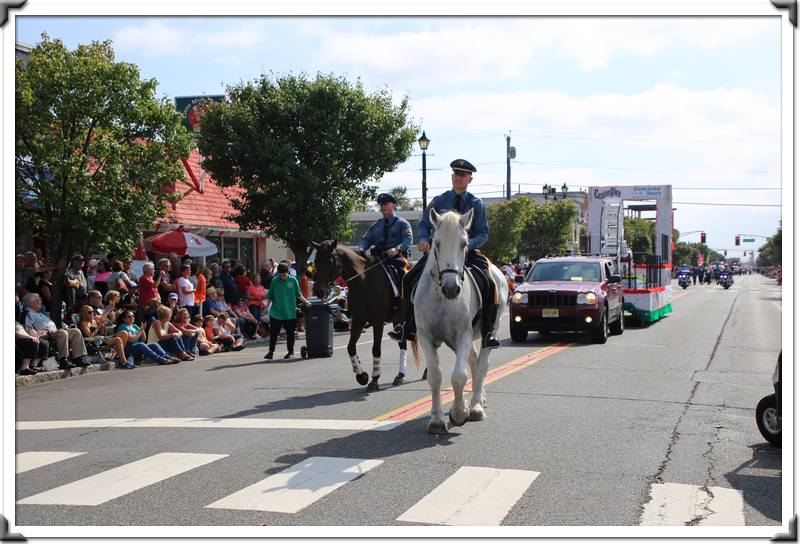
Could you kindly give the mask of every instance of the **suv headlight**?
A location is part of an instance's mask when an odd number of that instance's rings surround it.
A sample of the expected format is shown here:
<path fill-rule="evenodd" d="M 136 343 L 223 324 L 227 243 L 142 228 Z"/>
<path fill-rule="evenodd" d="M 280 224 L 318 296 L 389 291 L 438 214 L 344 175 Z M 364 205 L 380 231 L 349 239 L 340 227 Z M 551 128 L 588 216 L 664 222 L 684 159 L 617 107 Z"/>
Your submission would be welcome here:
<path fill-rule="evenodd" d="M 594 304 L 597 300 L 597 296 L 592 291 L 587 293 L 579 293 L 576 300 L 577 304 Z"/>
<path fill-rule="evenodd" d="M 518 291 L 513 294 L 512 298 L 512 302 L 514 303 L 525 304 L 528 302 L 528 293 L 526 292 L 520 292 Z"/>

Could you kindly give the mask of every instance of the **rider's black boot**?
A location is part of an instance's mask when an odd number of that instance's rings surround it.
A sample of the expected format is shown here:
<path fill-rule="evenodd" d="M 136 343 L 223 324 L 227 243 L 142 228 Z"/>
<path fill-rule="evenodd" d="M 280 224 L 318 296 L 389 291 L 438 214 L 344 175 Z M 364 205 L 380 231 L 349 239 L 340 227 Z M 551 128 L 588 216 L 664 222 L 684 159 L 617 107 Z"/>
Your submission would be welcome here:
<path fill-rule="evenodd" d="M 500 343 L 494 328 L 494 323 L 497 315 L 498 305 L 492 304 L 484 305 L 482 320 L 482 334 L 483 340 L 481 345 L 485 348 L 492 349 L 500 347 Z"/>
<path fill-rule="evenodd" d="M 405 320 L 399 324 L 391 331 L 387 334 L 390 338 L 396 341 L 401 342 L 405 340 L 410 341 L 416 341 L 416 326 L 414 318 L 413 306 L 410 302 L 404 301 L 404 304 L 406 308 L 405 315 Z"/>

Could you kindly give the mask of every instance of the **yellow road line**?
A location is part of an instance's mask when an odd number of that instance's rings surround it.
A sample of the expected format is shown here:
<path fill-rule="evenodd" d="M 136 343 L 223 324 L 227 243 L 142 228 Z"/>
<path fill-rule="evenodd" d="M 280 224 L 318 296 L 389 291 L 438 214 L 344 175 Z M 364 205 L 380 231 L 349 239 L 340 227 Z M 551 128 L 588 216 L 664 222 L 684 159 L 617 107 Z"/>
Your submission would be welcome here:
<path fill-rule="evenodd" d="M 487 385 L 508 375 L 532 365 L 573 345 L 573 343 L 559 342 L 511 361 L 494 369 L 488 371 L 483 384 Z M 376 420 L 382 421 L 386 420 L 403 421 L 408 421 L 430 411 L 431 403 L 431 397 L 427 396 L 377 417 Z M 440 394 L 443 405 L 453 400 L 454 396 L 452 388 L 448 388 Z M 465 391 L 471 391 L 471 379 L 465 385 Z"/>

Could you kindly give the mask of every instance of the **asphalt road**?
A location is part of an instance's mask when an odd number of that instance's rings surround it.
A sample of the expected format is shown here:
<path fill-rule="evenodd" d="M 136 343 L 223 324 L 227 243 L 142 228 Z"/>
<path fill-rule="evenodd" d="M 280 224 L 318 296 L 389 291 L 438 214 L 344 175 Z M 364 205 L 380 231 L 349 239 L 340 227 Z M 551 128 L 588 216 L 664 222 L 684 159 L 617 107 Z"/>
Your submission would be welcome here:
<path fill-rule="evenodd" d="M 171 366 L 117 370 L 18 388 L 16 452 L 30 461 L 33 452 L 69 452 L 76 455 L 18 473 L 16 480 L 16 528 L 26 536 L 37 536 L 38 526 L 417 526 L 471 524 L 544 527 L 637 526 L 658 520 L 667 525 L 705 525 L 723 519 L 725 524 L 764 527 L 760 534 L 772 537 L 781 525 L 781 451 L 766 444 L 756 428 L 753 411 L 759 399 L 772 391 L 771 374 L 781 343 L 781 289 L 762 276 L 740 277 L 729 291 L 715 285 L 674 290 L 673 313 L 649 327 L 632 326 L 603 345 L 592 345 L 586 336 L 529 334 L 527 344 L 511 344 L 506 320 L 502 330 L 503 346 L 490 357 L 492 370 L 514 361 L 506 374 L 488 385 L 488 418 L 434 437 L 426 432 L 428 414 L 413 408 L 431 394 L 412 361 L 405 385 L 390 386 L 397 369 L 397 344 L 383 340 L 383 390 L 372 394 L 356 383 L 344 347 L 348 337 L 337 333 L 333 358 L 264 361 L 264 346 Z M 674 505 L 664 505 L 654 518 L 651 511 L 664 489 L 685 514 L 667 515 Z M 33 422 L 82 421 L 73 428 L 20 429 Z M 343 429 L 352 422 L 369 426 L 394 414 L 395 422 L 382 429 Z M 444 349 L 441 363 L 447 385 L 453 362 L 452 354 Z M 359 354 L 370 365 L 370 335 L 362 337 Z M 411 406 L 408 417 L 397 415 L 398 408 Z M 332 466 L 350 458 L 352 468 Z M 179 461 L 165 454 L 186 453 Z M 275 494 L 276 485 L 291 492 Z M 249 423 L 263 428 L 241 428 Z"/>

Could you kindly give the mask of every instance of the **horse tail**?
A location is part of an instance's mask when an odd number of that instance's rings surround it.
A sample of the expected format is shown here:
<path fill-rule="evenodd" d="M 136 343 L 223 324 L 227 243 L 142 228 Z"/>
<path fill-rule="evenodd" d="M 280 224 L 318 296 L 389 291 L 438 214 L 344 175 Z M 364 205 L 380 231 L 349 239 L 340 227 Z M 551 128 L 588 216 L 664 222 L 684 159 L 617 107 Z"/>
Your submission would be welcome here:
<path fill-rule="evenodd" d="M 422 354 L 418 343 L 410 340 L 409 342 L 411 345 L 411 350 L 413 354 L 414 358 L 415 365 L 418 371 L 420 366 L 420 362 Z"/>

